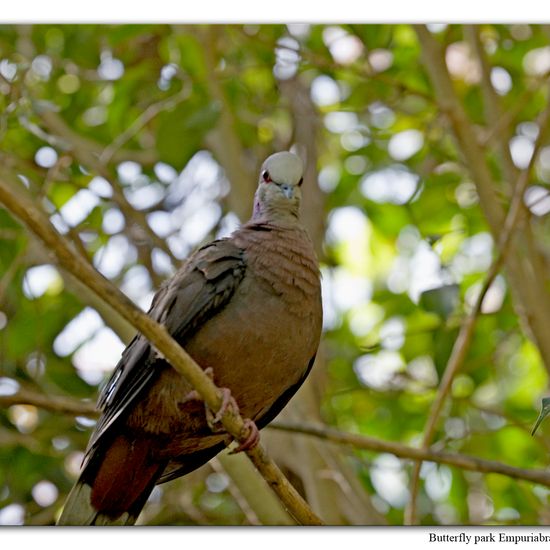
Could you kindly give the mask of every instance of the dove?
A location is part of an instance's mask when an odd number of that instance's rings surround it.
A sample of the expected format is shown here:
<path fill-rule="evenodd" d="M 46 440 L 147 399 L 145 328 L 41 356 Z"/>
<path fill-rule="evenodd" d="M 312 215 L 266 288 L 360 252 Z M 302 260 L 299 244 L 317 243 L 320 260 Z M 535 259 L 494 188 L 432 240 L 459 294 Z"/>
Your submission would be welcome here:
<path fill-rule="evenodd" d="M 156 293 L 148 314 L 162 325 L 224 392 L 224 403 L 235 403 L 250 429 L 250 438 L 237 450 L 243 450 L 258 443 L 258 431 L 274 419 L 300 387 L 312 369 L 321 337 L 322 319 L 320 271 L 312 243 L 299 218 L 304 166 L 299 157 L 291 152 L 278 152 L 267 158 L 261 168 L 251 219 L 227 237 L 216 240 L 197 249 Z M 228 434 L 215 426 L 221 411 L 208 411 L 192 387 L 150 344 L 142 335 L 138 334 L 124 351 L 97 403 L 101 414 L 89 441 L 80 476 L 70 493 L 58 521 L 58 525 L 123 525 L 134 524 L 155 485 L 183 476 L 201 466 L 221 451 L 228 442 Z"/>

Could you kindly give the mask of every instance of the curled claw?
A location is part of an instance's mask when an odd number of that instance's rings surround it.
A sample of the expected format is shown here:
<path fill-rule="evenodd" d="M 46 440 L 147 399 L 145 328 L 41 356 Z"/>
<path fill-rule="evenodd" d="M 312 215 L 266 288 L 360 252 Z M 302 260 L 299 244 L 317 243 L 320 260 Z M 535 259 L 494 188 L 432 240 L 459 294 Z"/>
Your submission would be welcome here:
<path fill-rule="evenodd" d="M 190 392 L 186 394 L 184 398 L 178 403 L 179 408 L 180 407 L 189 402 L 194 401 L 203 401 L 203 400 L 199 393 L 195 390 L 191 390 Z M 213 381 L 214 377 L 214 373 L 212 367 L 207 367 L 203 372 Z"/>
<path fill-rule="evenodd" d="M 218 426 L 220 423 L 223 416 L 228 409 L 231 408 L 238 414 L 239 408 L 236 402 L 232 396 L 229 388 L 222 387 L 218 389 L 221 391 L 222 402 L 218 411 L 214 414 L 212 410 L 204 403 L 207 423 L 212 432 L 217 433 L 224 431 L 223 427 Z M 179 404 L 181 406 L 190 401 L 203 401 L 202 398 L 196 390 L 191 390 Z M 214 382 L 214 372 L 211 367 L 207 367 L 203 372 Z"/>
<path fill-rule="evenodd" d="M 237 448 L 230 452 L 230 454 L 235 454 L 254 448 L 258 444 L 260 439 L 260 435 L 259 430 L 254 421 L 248 418 L 244 419 L 244 430 L 248 430 L 248 435 L 245 441 L 241 443 Z"/>
<path fill-rule="evenodd" d="M 198 392 L 195 390 L 191 390 L 180 402 L 179 400 L 178 406 L 181 407 L 185 404 L 192 401 L 202 401 L 202 399 Z"/>
<path fill-rule="evenodd" d="M 222 402 L 220 407 L 215 416 L 210 409 L 206 405 L 206 410 L 207 422 L 211 430 L 216 433 L 219 432 L 224 431 L 224 427 L 215 426 L 220 423 L 220 421 L 229 408 L 232 408 L 238 415 L 239 408 L 229 389 L 227 388 L 219 388 L 222 394 Z"/>
<path fill-rule="evenodd" d="M 239 414 L 239 408 L 228 387 L 219 388 L 221 393 L 222 401 L 218 411 L 214 414 L 209 407 L 205 404 L 206 417 L 208 425 L 213 433 L 217 433 L 225 431 L 224 427 L 219 425 L 223 416 L 230 408 L 237 414 Z M 259 431 L 256 425 L 252 420 L 248 418 L 244 420 L 243 432 L 248 434 L 247 438 L 230 454 L 235 454 L 255 447 L 258 443 L 260 438 Z M 191 401 L 202 399 L 196 390 L 192 390 L 185 397 L 181 404 Z M 204 371 L 214 382 L 214 373 L 212 368 L 208 367 Z"/>
<path fill-rule="evenodd" d="M 227 410 L 231 407 L 238 414 L 239 408 L 236 402 L 232 396 L 230 390 L 227 388 L 220 388 L 222 395 L 222 403 L 219 409 L 213 419 L 213 423 L 220 423 L 221 419 Z"/>

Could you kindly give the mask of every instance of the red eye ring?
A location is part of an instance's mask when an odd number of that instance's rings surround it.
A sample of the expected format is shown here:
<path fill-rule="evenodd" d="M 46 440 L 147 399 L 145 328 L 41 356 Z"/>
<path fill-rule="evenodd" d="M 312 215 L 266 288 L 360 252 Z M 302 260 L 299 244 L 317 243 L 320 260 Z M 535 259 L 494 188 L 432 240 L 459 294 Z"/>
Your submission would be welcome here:
<path fill-rule="evenodd" d="M 268 183 L 272 181 L 268 171 L 266 170 L 264 170 L 261 175 L 262 178 L 265 183 Z"/>

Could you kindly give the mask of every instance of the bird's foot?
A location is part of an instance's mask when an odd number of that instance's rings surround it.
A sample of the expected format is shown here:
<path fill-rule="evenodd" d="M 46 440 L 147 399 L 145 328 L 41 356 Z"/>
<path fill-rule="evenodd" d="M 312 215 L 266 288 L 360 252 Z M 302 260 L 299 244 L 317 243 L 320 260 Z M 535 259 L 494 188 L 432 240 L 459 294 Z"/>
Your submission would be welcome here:
<path fill-rule="evenodd" d="M 235 414 L 239 414 L 239 407 L 232 395 L 230 389 L 225 387 L 218 388 L 221 392 L 222 402 L 217 412 L 214 414 L 209 407 L 205 404 L 206 417 L 208 426 L 213 433 L 225 432 L 225 428 L 220 425 L 223 415 L 231 408 Z M 236 454 L 256 447 L 259 442 L 260 438 L 259 430 L 254 421 L 245 417 L 243 429 L 244 434 L 248 433 L 245 440 L 229 454 Z M 185 397 L 181 404 L 191 401 L 202 401 L 201 397 L 196 390 L 191 390 Z M 214 372 L 212 368 L 208 367 L 204 371 L 214 382 Z"/>
<path fill-rule="evenodd" d="M 218 433 L 226 430 L 220 425 L 223 415 L 231 408 L 237 415 L 239 412 L 239 408 L 235 400 L 232 396 L 229 388 L 221 387 L 220 389 L 222 396 L 222 402 L 218 411 L 214 414 L 207 405 L 206 408 L 206 416 L 208 425 L 212 432 Z"/>
<path fill-rule="evenodd" d="M 236 454 L 248 450 L 252 449 L 258 445 L 260 439 L 260 435 L 259 430 L 256 424 L 252 419 L 246 418 L 244 421 L 244 426 L 243 431 L 248 430 L 248 435 L 245 440 L 246 441 L 241 442 L 239 446 L 230 452 L 230 454 Z"/>
<path fill-rule="evenodd" d="M 185 404 L 192 401 L 202 401 L 202 398 L 196 390 L 192 390 L 187 394 L 185 396 L 182 400 L 178 402 L 178 407 L 181 407 L 180 408 Z"/>
<path fill-rule="evenodd" d="M 185 404 L 192 401 L 203 401 L 203 400 L 199 393 L 195 390 L 191 390 L 178 404 L 180 407 Z M 214 379 L 214 372 L 212 367 L 207 367 L 203 372 L 213 381 Z"/>

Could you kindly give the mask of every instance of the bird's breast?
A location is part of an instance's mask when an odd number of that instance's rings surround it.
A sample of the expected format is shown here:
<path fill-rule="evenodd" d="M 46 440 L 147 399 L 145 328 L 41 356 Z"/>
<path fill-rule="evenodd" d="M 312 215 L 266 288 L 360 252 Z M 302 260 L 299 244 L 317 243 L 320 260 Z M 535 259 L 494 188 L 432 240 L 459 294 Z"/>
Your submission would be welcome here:
<path fill-rule="evenodd" d="M 269 231 L 248 231 L 245 235 L 243 246 L 245 250 L 247 262 L 247 274 L 251 287 L 255 285 L 267 294 L 275 294 L 296 317 L 307 317 L 320 303 L 320 275 L 316 257 L 310 239 L 302 228 L 298 227 L 293 230 L 276 228 Z"/>
<path fill-rule="evenodd" d="M 256 419 L 259 413 L 266 410 L 289 388 L 295 385 L 303 376 L 318 347 L 321 331 L 322 317 L 319 272 L 313 251 L 305 233 L 286 234 L 284 239 L 269 232 L 260 232 L 247 235 L 239 245 L 245 249 L 246 273 L 229 302 L 218 312 L 201 325 L 185 343 L 185 349 L 202 368 L 211 368 L 216 386 L 229 388 L 238 405 L 243 416 Z M 175 370 L 166 367 L 150 392 L 142 411 L 153 411 L 148 428 L 159 433 L 169 433 L 173 442 L 167 454 L 185 453 L 188 446 L 196 450 L 213 444 L 205 435 L 209 433 L 204 417 L 204 408 L 195 402 L 181 406 L 191 388 Z"/>

